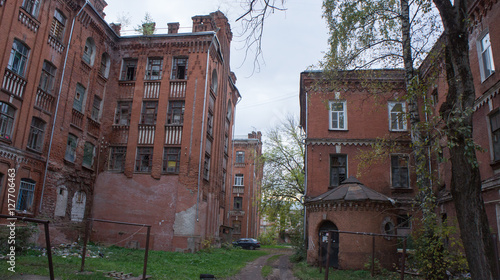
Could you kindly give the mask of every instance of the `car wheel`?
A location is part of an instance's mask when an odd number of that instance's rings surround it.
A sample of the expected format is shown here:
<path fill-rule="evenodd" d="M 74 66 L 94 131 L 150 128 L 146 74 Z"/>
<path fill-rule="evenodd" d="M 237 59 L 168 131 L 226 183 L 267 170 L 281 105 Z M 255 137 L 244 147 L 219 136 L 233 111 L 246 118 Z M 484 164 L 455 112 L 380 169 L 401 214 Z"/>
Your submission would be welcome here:
<path fill-rule="evenodd" d="M 250 250 L 254 250 L 255 248 L 252 244 L 249 248 Z"/>

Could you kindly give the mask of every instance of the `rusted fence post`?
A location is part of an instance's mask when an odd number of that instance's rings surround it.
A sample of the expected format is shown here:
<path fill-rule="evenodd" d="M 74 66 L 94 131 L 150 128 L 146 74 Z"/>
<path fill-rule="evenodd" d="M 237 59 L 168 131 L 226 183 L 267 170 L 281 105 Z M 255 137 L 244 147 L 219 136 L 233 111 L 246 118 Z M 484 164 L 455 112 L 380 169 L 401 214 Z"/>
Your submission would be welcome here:
<path fill-rule="evenodd" d="M 145 248 L 144 266 L 143 269 L 143 280 L 147 280 L 146 279 L 147 264 L 148 258 L 149 244 L 150 236 L 150 232 L 151 226 L 147 226 L 147 236 Z"/>
<path fill-rule="evenodd" d="M 31 222 L 44 225 L 44 229 L 46 244 L 47 255 L 48 259 L 49 269 L 50 279 L 53 280 L 55 279 L 53 267 L 50 238 L 49 233 L 49 221 L 47 220 L 43 220 L 37 219 L 18 216 L 12 216 L 8 215 L 0 214 L 0 218 L 5 218 L 8 220 L 15 221 L 19 220 L 20 221 L 24 221 Z"/>

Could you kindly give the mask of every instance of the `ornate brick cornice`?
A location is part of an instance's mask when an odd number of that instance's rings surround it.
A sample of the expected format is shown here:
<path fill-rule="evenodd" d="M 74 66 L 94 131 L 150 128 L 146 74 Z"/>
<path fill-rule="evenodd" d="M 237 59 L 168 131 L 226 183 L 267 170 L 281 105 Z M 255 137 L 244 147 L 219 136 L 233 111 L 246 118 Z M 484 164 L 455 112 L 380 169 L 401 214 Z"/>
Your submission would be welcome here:
<path fill-rule="evenodd" d="M 312 212 L 338 212 L 345 211 L 373 211 L 380 212 L 394 207 L 390 202 L 370 201 L 326 201 L 322 202 L 306 202 L 305 205 L 307 211 Z"/>

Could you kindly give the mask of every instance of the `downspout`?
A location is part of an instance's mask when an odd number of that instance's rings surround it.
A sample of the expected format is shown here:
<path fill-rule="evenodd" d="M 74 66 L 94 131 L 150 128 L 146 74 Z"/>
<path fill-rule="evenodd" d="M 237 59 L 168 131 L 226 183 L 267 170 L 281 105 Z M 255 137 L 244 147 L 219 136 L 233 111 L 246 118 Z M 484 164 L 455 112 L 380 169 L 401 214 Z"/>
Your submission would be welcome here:
<path fill-rule="evenodd" d="M 235 129 L 235 125 L 236 105 L 241 101 L 241 97 L 236 100 L 236 101 L 231 118 L 232 125 L 232 129 L 231 134 L 232 132 L 231 143 L 231 161 L 230 159 L 231 164 L 231 168 L 229 176 L 230 180 L 230 186 L 231 186 L 230 190 L 232 193 L 232 187 L 234 183 L 234 179 L 233 175 L 234 167 L 233 159 L 234 153 L 234 145 Z M 226 217 L 226 219 L 229 225 L 229 212 L 228 210 Z M 229 196 L 229 207 L 227 208 L 230 208 L 231 204 L 231 196 Z M 228 193 L 230 193 L 229 190 Z"/>
<path fill-rule="evenodd" d="M 198 182 L 197 196 L 196 209 L 196 222 L 199 222 L 199 211 L 200 193 L 200 189 L 202 169 L 203 142 L 204 138 L 204 131 L 205 119 L 206 107 L 207 93 L 208 83 L 208 79 L 209 71 L 208 71 L 210 56 L 210 50 L 214 40 L 216 38 L 216 34 L 214 31 L 214 36 L 212 39 L 207 52 L 206 74 L 205 83 L 204 95 L 203 108 L 202 122 L 200 140 L 200 152 L 199 159 Z"/>
<path fill-rule="evenodd" d="M 65 56 L 59 89 L 56 103 L 56 107 L 53 119 L 51 134 L 49 142 L 49 146 L 46 163 L 43 182 L 42 187 L 40 203 L 39 208 L 39 212 L 41 212 L 43 203 L 44 191 L 45 188 L 48 169 L 52 147 L 52 145 L 56 123 L 58 112 L 59 105 L 65 73 L 68 56 L 75 24 L 76 19 L 80 14 L 89 2 L 89 0 L 86 0 L 84 5 L 81 8 L 77 14 L 73 19 L 69 38 Z"/>
<path fill-rule="evenodd" d="M 304 151 L 304 164 L 305 168 L 304 189 L 305 187 L 303 199 L 304 203 L 303 208 L 304 206 L 304 226 L 303 224 L 304 230 L 303 228 L 304 240 L 305 244 L 304 245 L 306 249 L 308 248 L 307 231 L 307 215 L 305 203 L 305 196 L 307 193 L 308 177 L 307 150 L 307 145 L 306 140 L 308 136 L 307 129 L 308 131 L 308 107 L 307 96 L 307 92 L 305 92 L 305 96 L 306 100 L 305 105 L 305 119 L 306 117 L 305 124 L 305 130 Z"/>

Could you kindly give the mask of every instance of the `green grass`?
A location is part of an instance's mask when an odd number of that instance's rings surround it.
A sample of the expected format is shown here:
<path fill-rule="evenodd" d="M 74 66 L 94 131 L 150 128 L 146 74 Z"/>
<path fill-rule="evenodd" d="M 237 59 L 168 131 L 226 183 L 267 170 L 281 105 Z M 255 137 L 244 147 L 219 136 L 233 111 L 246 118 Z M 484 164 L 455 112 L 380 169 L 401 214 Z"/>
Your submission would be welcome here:
<path fill-rule="evenodd" d="M 393 272 L 388 272 L 382 275 L 374 276 L 376 277 L 371 278 L 370 271 L 360 270 L 356 271 L 348 270 L 339 270 L 329 269 L 329 279 L 356 280 L 363 280 L 367 279 L 380 280 L 395 280 L 400 279 L 400 274 Z M 322 273 L 319 273 L 319 268 L 310 266 L 306 262 L 294 263 L 294 275 L 300 279 L 305 280 L 324 280 L 325 271 L 323 268 Z M 414 276 L 405 275 L 405 279 L 410 280 L 422 279 L 423 278 L 412 277 Z"/>
<path fill-rule="evenodd" d="M 246 263 L 268 253 L 262 250 L 220 249 L 214 249 L 210 252 L 184 253 L 156 251 L 149 251 L 147 274 L 153 276 L 153 279 L 199 279 L 199 275 L 203 273 L 212 274 L 219 278 L 226 277 L 236 274 Z M 77 256 L 64 257 L 58 256 L 53 257 L 55 276 L 60 279 L 77 280 L 90 280 L 111 279 L 104 277 L 102 272 L 115 271 L 127 273 L 133 273 L 133 276 L 141 276 L 143 270 L 144 250 L 139 250 L 111 247 L 100 250 L 104 253 L 105 258 L 86 258 L 85 267 L 85 272 L 93 272 L 89 274 L 79 274 L 82 259 Z M 16 274 L 49 275 L 47 256 L 40 256 L 40 251 L 30 250 L 25 254 L 16 258 Z M 0 261 L 0 279 L 6 276 L 10 276 L 14 273 L 7 270 L 8 266 L 6 261 Z"/>

